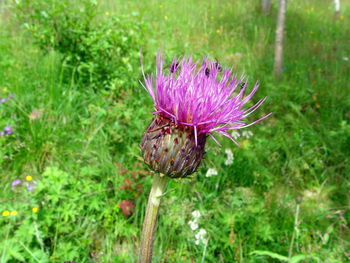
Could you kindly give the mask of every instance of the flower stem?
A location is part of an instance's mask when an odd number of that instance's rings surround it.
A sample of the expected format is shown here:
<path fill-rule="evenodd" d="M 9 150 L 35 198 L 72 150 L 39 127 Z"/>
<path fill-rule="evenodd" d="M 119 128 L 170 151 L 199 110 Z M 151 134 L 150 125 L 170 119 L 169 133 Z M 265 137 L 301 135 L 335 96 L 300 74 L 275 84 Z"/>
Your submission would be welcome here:
<path fill-rule="evenodd" d="M 295 219 L 294 224 L 294 228 L 291 240 L 289 249 L 288 258 L 291 259 L 293 252 L 294 241 L 296 236 L 297 236 L 298 232 L 299 218 L 300 205 L 298 202 L 296 206 Z"/>
<path fill-rule="evenodd" d="M 152 261 L 153 244 L 157 222 L 158 215 L 161 198 L 164 193 L 164 191 L 167 181 L 167 177 L 161 174 L 155 174 L 154 177 L 151 190 L 148 201 L 143 227 L 141 241 L 140 255 L 139 259 L 139 263 L 151 263 Z"/>

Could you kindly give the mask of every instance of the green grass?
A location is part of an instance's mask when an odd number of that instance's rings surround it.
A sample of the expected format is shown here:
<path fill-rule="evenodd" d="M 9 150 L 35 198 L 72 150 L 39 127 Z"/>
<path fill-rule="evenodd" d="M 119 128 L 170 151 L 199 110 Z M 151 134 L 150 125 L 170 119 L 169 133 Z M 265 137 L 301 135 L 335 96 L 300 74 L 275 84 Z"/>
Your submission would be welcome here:
<path fill-rule="evenodd" d="M 153 262 L 201 262 L 202 256 L 208 262 L 280 262 L 273 253 L 288 257 L 289 250 L 294 255 L 310 255 L 314 257 L 298 262 L 350 262 L 349 248 L 350 134 L 350 62 L 343 57 L 350 57 L 349 32 L 350 4 L 342 1 L 342 16 L 338 19 L 334 18 L 331 1 L 308 1 L 296 0 L 288 2 L 283 80 L 277 81 L 272 77 L 274 37 L 277 4 L 274 3 L 271 15 L 261 15 L 257 1 L 153 1 L 104 1 L 100 3 L 101 16 L 120 16 L 133 13 L 147 25 L 143 61 L 146 73 L 154 72 L 156 50 L 163 49 L 168 61 L 175 55 L 192 55 L 198 59 L 207 56 L 218 59 L 220 63 L 250 77 L 250 88 L 257 79 L 261 86 L 255 98 L 268 96 L 267 101 L 251 120 L 269 112 L 274 112 L 270 118 L 249 129 L 255 134 L 250 139 L 239 139 L 243 146 L 239 148 L 225 138 L 219 138 L 222 148 L 209 140 L 205 161 L 197 173 L 188 179 L 172 180 L 161 208 Z M 9 124 L 14 128 L 14 135 L 0 139 L 1 166 L 0 173 L 3 189 L 0 194 L 0 212 L 17 210 L 19 215 L 0 218 L 0 262 L 60 262 L 71 260 L 78 262 L 135 262 L 147 197 L 152 179 L 142 160 L 139 147 L 141 135 L 151 119 L 152 105 L 149 97 L 140 85 L 117 90 L 93 90 L 85 87 L 62 63 L 62 54 L 52 51 L 45 53 L 36 46 L 32 35 L 17 24 L 10 11 L 2 9 L 0 36 L 0 97 L 10 92 L 16 95 L 14 99 L 0 105 L 0 129 Z M 188 226 L 193 210 L 200 210 L 199 228 L 205 228 L 209 242 L 204 254 L 204 245 L 195 245 L 195 232 Z M 17 178 L 24 180 L 29 174 L 39 184 L 34 191 L 28 192 L 25 188 L 11 189 L 11 182 Z M 124 200 L 133 200 L 136 211 L 129 217 L 124 216 L 117 204 Z M 232 165 L 224 165 L 227 148 L 232 149 L 235 157 Z M 131 180 L 133 188 L 128 190 L 120 189 L 127 177 Z M 208 168 L 218 169 L 218 176 L 204 177 Z M 28 118 L 36 110 L 42 110 L 42 117 Z M 301 208 L 296 227 L 294 224 L 297 206 Z M 31 212 L 33 207 L 39 207 L 38 213 Z M 141 193 L 137 191 L 136 184 L 143 188 Z M 270 252 L 253 254 L 257 250 Z"/>

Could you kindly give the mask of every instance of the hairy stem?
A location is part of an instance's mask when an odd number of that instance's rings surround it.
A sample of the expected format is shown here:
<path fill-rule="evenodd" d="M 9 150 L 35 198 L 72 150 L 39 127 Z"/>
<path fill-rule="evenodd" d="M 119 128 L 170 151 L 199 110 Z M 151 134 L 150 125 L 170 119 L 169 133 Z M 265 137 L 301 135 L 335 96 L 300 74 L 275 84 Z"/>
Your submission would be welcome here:
<path fill-rule="evenodd" d="M 164 193 L 165 185 L 166 187 L 167 177 L 163 175 L 155 174 L 154 177 L 151 190 L 149 197 L 143 226 L 140 251 L 139 263 L 148 263 L 152 262 L 153 242 L 154 240 L 156 227 L 161 198 Z"/>
<path fill-rule="evenodd" d="M 290 244 L 288 256 L 289 260 L 292 256 L 293 252 L 294 242 L 295 238 L 298 233 L 299 217 L 300 208 L 300 204 L 298 203 L 296 207 L 295 218 L 294 224 L 294 228 Z"/>

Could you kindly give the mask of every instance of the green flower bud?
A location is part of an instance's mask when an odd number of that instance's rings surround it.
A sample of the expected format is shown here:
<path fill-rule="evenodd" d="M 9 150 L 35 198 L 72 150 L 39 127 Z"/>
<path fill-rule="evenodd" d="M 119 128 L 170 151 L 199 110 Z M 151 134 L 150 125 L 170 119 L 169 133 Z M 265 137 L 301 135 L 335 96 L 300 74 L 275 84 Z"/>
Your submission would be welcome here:
<path fill-rule="evenodd" d="M 194 131 L 192 127 L 184 125 L 178 125 L 166 118 L 159 115 L 157 115 L 152 121 L 143 136 L 141 146 L 142 150 L 142 154 L 146 164 L 153 170 L 173 178 L 185 177 L 195 172 L 200 164 L 203 157 L 207 134 L 199 134 L 197 138 L 197 146 L 195 140 Z"/>

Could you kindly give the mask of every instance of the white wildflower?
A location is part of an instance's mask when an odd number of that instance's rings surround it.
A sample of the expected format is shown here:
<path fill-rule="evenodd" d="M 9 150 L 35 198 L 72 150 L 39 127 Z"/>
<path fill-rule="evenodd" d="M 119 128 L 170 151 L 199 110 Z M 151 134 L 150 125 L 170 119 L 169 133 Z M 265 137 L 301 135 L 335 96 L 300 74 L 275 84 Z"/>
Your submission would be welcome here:
<path fill-rule="evenodd" d="M 214 175 L 217 175 L 218 173 L 216 169 L 214 168 L 210 168 L 207 170 L 206 177 L 210 177 Z"/>
<path fill-rule="evenodd" d="M 196 210 L 192 212 L 192 216 L 196 219 L 198 219 L 201 215 L 199 210 Z"/>
<path fill-rule="evenodd" d="M 194 231 L 198 228 L 198 224 L 196 220 L 191 221 L 193 220 L 189 221 L 188 224 L 193 231 Z"/>
<path fill-rule="evenodd" d="M 236 140 L 241 136 L 239 132 L 237 131 L 232 131 L 231 136 L 232 136 L 234 140 Z"/>
<path fill-rule="evenodd" d="M 197 235 L 202 238 L 203 236 L 204 238 L 207 233 L 205 229 L 201 228 L 198 233 Z M 197 236 L 196 237 L 197 239 Z"/>
<path fill-rule="evenodd" d="M 349 61 L 349 57 L 344 56 L 343 59 L 345 61 Z"/>
<path fill-rule="evenodd" d="M 198 245 L 201 243 L 206 244 L 208 241 L 207 236 L 206 238 L 207 233 L 205 229 L 201 228 L 195 236 L 196 240 L 195 239 L 195 244 Z"/>
<path fill-rule="evenodd" d="M 227 159 L 225 161 L 225 165 L 231 165 L 233 162 L 234 158 L 232 150 L 228 148 L 229 149 L 225 149 L 225 153 L 227 154 Z"/>
<path fill-rule="evenodd" d="M 254 134 L 250 131 L 243 131 L 242 134 L 242 136 L 248 139 Z"/>

